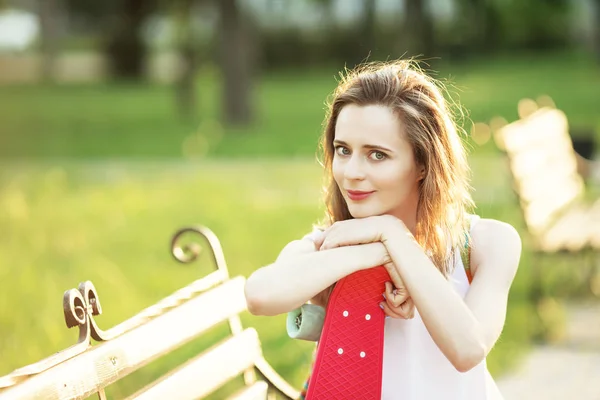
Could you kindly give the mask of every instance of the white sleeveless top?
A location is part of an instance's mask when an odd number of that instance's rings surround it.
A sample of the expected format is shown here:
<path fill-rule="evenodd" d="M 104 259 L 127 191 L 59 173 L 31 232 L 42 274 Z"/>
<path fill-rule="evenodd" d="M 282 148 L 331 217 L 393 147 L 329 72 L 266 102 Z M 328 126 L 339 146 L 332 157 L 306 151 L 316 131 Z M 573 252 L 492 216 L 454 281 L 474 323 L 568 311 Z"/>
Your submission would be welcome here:
<path fill-rule="evenodd" d="M 463 373 L 457 371 L 436 345 L 426 328 L 416 308 L 414 318 L 409 320 L 386 317 L 385 321 L 382 400 L 502 400 L 503 398 L 487 369 L 485 360 L 467 372 Z M 456 252 L 456 265 L 448 283 L 463 299 L 467 293 L 470 286 L 460 254 Z M 316 230 L 305 236 L 314 241 L 320 232 Z M 480 217 L 472 214 L 471 219 L 471 230 Z"/>
<path fill-rule="evenodd" d="M 416 308 L 414 318 L 406 320 L 386 317 L 385 323 L 382 400 L 432 400 L 436 399 L 453 400 L 497 400 L 503 399 L 487 369 L 485 360 L 467 372 L 463 373 L 457 371 L 439 349 L 428 332 Z M 460 254 L 457 252 L 455 269 L 448 282 L 459 295 L 464 298 L 469 289 L 469 283 Z M 479 216 L 471 216 L 471 228 L 479 220 Z"/>

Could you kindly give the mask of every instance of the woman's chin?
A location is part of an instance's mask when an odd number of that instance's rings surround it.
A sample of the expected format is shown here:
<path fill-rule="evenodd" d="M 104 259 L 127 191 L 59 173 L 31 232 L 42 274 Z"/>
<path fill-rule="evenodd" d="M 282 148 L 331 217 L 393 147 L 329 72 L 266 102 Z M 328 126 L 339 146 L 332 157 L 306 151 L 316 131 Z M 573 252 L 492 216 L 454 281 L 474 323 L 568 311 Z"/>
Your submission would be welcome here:
<path fill-rule="evenodd" d="M 361 218 L 365 218 L 373 216 L 380 215 L 378 211 L 371 207 L 365 207 L 356 206 L 352 207 L 349 207 L 349 211 L 353 218 L 357 219 Z"/>

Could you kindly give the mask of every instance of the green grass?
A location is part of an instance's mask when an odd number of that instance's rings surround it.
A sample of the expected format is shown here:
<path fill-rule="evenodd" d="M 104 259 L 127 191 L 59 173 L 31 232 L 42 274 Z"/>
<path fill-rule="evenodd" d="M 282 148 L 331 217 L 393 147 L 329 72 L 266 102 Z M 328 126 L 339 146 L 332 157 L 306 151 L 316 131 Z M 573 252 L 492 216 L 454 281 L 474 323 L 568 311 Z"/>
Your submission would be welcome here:
<path fill-rule="evenodd" d="M 220 93 L 218 84 L 220 77 L 214 69 L 207 67 L 200 72 L 197 85 L 199 99 L 196 119 L 185 121 L 177 116 L 172 87 L 152 85 L 31 86 L 8 86 L 0 90 L 0 157 L 19 158 L 73 157 L 79 158 L 128 157 L 202 157 L 206 156 L 249 157 L 311 156 L 314 152 L 323 120 L 325 99 L 335 86 L 338 67 L 315 70 L 271 73 L 256 80 L 253 102 L 256 112 L 256 122 L 249 128 L 225 128 L 219 122 Z M 440 60 L 431 67 L 468 112 L 465 127 L 470 128 L 469 120 L 485 122 L 498 115 L 512 121 L 517 117 L 516 104 L 523 97 L 536 98 L 541 95 L 550 95 L 561 109 L 565 110 L 573 127 L 595 129 L 600 136 L 600 115 L 596 112 L 600 99 L 600 69 L 591 57 L 570 53 L 538 56 L 499 57 L 461 64 L 448 64 Z"/>
<path fill-rule="evenodd" d="M 0 237 L 0 375 L 44 357 L 75 343 L 77 333 L 68 331 L 63 321 L 61 301 L 64 290 L 75 287 L 82 281 L 91 280 L 97 288 L 104 313 L 96 319 L 105 330 L 210 271 L 206 259 L 198 265 L 180 266 L 171 259 L 168 249 L 170 235 L 181 226 L 200 223 L 210 227 L 221 239 L 232 275 L 248 276 L 255 268 L 272 262 L 285 243 L 306 233 L 322 212 L 319 199 L 320 169 L 313 160 L 267 161 L 133 162 L 5 163 L 0 170 L 0 227 L 5 234 Z M 536 327 L 531 308 L 527 302 L 529 253 L 525 251 L 519 274 L 512 289 L 506 326 L 500 341 L 488 358 L 491 372 L 500 374 L 517 365 L 528 347 Z M 245 313 L 243 320 L 246 326 L 256 326 L 263 344 L 266 357 L 284 377 L 299 387 L 307 372 L 313 345 L 289 339 L 285 333 L 284 317 L 255 317 Z M 486 217 L 500 218 L 513 224 L 523 233 L 519 215 L 507 186 L 507 176 L 500 159 L 486 155 L 475 155 L 472 160 L 479 213 Z M 110 393 L 120 398 L 216 341 L 215 332 L 152 364 L 111 388 Z M 549 285 L 575 281 L 565 273 L 572 264 L 568 260 L 558 264 Z M 554 329 L 563 329 L 559 319 Z"/>

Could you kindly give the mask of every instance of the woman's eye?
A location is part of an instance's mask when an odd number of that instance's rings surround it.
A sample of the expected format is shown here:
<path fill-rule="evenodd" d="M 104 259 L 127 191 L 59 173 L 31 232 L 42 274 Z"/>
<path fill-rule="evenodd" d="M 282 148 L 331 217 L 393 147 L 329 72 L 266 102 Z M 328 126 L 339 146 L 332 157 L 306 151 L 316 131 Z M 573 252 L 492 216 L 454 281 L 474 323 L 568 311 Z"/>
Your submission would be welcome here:
<path fill-rule="evenodd" d="M 336 153 L 339 155 L 349 155 L 350 153 L 349 149 L 343 146 L 337 146 L 335 149 Z"/>
<path fill-rule="evenodd" d="M 370 154 L 370 158 L 375 161 L 380 161 L 384 160 L 387 156 L 386 154 L 380 151 L 374 151 Z"/>

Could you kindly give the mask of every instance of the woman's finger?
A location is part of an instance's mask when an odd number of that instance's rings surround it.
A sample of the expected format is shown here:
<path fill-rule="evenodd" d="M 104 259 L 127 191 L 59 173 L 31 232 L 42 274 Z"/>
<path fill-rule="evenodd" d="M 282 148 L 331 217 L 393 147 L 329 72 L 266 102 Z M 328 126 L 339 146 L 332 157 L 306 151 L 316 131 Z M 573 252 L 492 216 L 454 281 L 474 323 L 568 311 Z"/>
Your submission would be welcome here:
<path fill-rule="evenodd" d="M 385 282 L 385 292 L 383 296 L 391 308 L 398 308 L 410 298 L 406 290 L 400 290 L 404 294 L 398 293 L 398 289 L 394 288 L 391 282 Z"/>
<path fill-rule="evenodd" d="M 412 319 L 414 316 L 414 303 L 412 299 L 413 298 L 409 298 L 396 309 L 393 310 L 404 317 L 404 318 L 408 319 Z"/>
<path fill-rule="evenodd" d="M 393 318 L 402 319 L 406 319 L 406 318 L 399 314 L 393 311 L 387 303 L 388 302 L 381 302 L 380 305 L 386 315 L 391 317 Z"/>
<path fill-rule="evenodd" d="M 395 306 L 388 300 L 386 295 L 384 293 L 383 297 L 386 298 L 386 301 L 381 303 L 384 306 L 381 306 L 386 313 L 386 315 L 396 318 L 405 319 L 412 319 L 414 316 L 414 302 L 410 298 L 399 306 Z"/>
<path fill-rule="evenodd" d="M 390 297 L 392 305 L 395 307 L 400 307 L 400 305 L 404 303 L 409 297 L 408 292 L 404 289 L 400 288 L 402 289 L 395 288 L 392 292 L 392 296 Z"/>
<path fill-rule="evenodd" d="M 395 299 L 396 295 L 394 293 L 394 287 L 392 283 L 392 282 L 387 281 L 389 282 L 385 282 L 385 292 L 382 294 L 390 308 L 394 308 L 400 305 L 401 304 L 400 302 L 396 304 L 396 300 Z"/>
<path fill-rule="evenodd" d="M 392 281 L 394 287 L 399 288 L 405 288 L 404 282 L 403 281 L 399 273 L 396 269 L 394 263 L 390 262 L 384 265 L 384 266 L 388 272 Z"/>
<path fill-rule="evenodd" d="M 385 284 L 385 290 L 384 294 L 386 298 L 391 298 L 393 294 L 393 289 L 394 287 L 391 281 L 386 281 Z"/>
<path fill-rule="evenodd" d="M 406 287 L 402 281 L 402 284 L 398 286 L 395 286 L 394 291 L 396 294 L 402 297 L 408 298 L 408 291 Z"/>
<path fill-rule="evenodd" d="M 386 298 L 385 304 L 390 311 L 394 315 L 389 315 L 397 318 L 408 319 L 412 319 L 414 316 L 414 303 L 411 298 L 404 302 L 400 306 L 396 306 L 390 303 L 390 301 Z M 385 294 L 384 297 L 388 297 Z"/>
<path fill-rule="evenodd" d="M 353 219 L 336 222 L 329 227 L 324 232 L 325 238 L 320 249 L 329 249 L 351 245 L 356 245 L 376 242 L 381 240 L 381 235 L 379 227 L 373 219 L 367 218 L 362 219 Z"/>
<path fill-rule="evenodd" d="M 335 230 L 327 234 L 324 239 L 321 245 L 320 250 L 326 250 L 341 247 L 354 244 L 360 244 L 355 242 L 351 239 L 353 238 L 345 237 L 343 232 L 339 232 L 339 230 Z"/>

